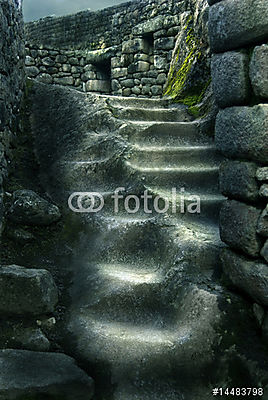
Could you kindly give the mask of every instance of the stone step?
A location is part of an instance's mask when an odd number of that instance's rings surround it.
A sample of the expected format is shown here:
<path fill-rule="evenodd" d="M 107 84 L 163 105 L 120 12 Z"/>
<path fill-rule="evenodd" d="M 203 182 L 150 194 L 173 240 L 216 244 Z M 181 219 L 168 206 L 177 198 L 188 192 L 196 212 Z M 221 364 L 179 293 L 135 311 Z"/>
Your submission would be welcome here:
<path fill-rule="evenodd" d="M 208 220 L 216 224 L 218 223 L 219 213 L 221 206 L 226 199 L 226 198 L 219 194 L 215 194 L 198 192 L 193 194 L 193 193 L 177 191 L 172 196 L 172 192 L 154 187 L 147 187 L 149 193 L 153 194 L 154 198 L 156 196 L 167 199 L 169 204 L 168 213 L 183 218 L 185 221 L 186 217 L 193 219 L 197 222 L 198 220 L 202 223 L 206 224 Z M 200 212 L 192 212 L 197 210 L 196 205 L 196 197 L 197 195 L 200 200 Z"/>
<path fill-rule="evenodd" d="M 98 264 L 86 263 L 81 266 L 77 279 L 79 290 L 73 298 L 78 305 L 81 291 L 85 293 L 81 307 L 81 312 L 85 313 L 89 312 L 101 317 L 108 321 L 113 321 L 118 320 L 122 322 L 130 322 L 136 324 L 142 324 L 154 321 L 153 325 L 162 327 L 167 319 L 167 311 L 165 306 L 161 303 L 160 293 L 163 282 L 163 277 L 156 266 L 152 265 L 145 267 L 144 264 L 136 265 L 120 263 L 106 263 Z"/>
<path fill-rule="evenodd" d="M 147 146 L 134 145 L 130 151 L 128 157 L 129 160 L 141 166 L 159 167 L 168 167 L 181 166 L 186 167 L 193 166 L 196 164 L 204 165 L 208 163 L 211 165 L 218 165 L 223 157 L 218 153 L 213 145 L 187 146 Z"/>
<path fill-rule="evenodd" d="M 156 121 L 167 122 L 186 121 L 184 122 L 190 121 L 193 119 L 187 112 L 186 107 L 180 106 L 182 107 L 170 108 L 154 108 L 132 107 L 120 107 L 118 106 L 112 110 L 114 116 L 122 120 L 137 121 Z"/>
<path fill-rule="evenodd" d="M 199 192 L 201 188 L 205 192 L 219 193 L 218 184 L 219 167 L 215 166 L 205 165 L 207 166 L 197 165 L 186 168 L 182 167 L 164 167 L 160 168 L 144 167 L 140 167 L 139 165 L 129 161 L 126 161 L 126 166 L 138 174 L 144 185 L 151 185 L 163 187 L 171 191 L 173 187 L 179 189 L 183 188 L 192 193 Z"/>
<path fill-rule="evenodd" d="M 131 126 L 123 126 L 119 132 L 123 136 L 124 136 L 133 144 L 152 146 L 161 146 L 171 147 L 183 145 L 188 146 L 213 144 L 212 139 L 208 136 L 200 133 L 199 124 L 197 121 L 191 122 L 152 122 L 136 121 L 131 123 Z"/>
<path fill-rule="evenodd" d="M 177 104 L 172 104 L 170 100 L 168 99 L 152 99 L 144 97 L 145 98 L 139 97 L 129 97 L 113 96 L 109 96 L 101 95 L 103 96 L 98 96 L 105 99 L 110 106 L 115 107 L 132 107 L 153 108 L 164 108 L 171 107 L 169 108 L 177 107 Z"/>

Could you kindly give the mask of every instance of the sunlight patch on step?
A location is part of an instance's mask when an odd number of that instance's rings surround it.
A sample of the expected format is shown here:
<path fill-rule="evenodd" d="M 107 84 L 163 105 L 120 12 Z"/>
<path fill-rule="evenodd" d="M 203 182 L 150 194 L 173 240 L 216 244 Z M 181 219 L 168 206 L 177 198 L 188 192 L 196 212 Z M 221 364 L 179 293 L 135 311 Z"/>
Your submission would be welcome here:
<path fill-rule="evenodd" d="M 155 272 L 151 273 L 146 273 L 139 271 L 135 271 L 128 269 L 126 269 L 124 265 L 112 264 L 100 264 L 98 273 L 102 275 L 108 276 L 114 279 L 135 284 L 142 284 L 159 283 L 161 280 L 161 275 Z M 129 268 L 129 265 L 126 266 Z"/>
<path fill-rule="evenodd" d="M 141 167 L 126 160 L 125 164 L 130 167 L 140 172 L 168 172 L 183 172 L 183 173 L 187 172 L 199 174 L 197 173 L 202 172 L 208 172 L 206 173 L 213 172 L 217 172 L 219 169 L 219 167 L 201 167 L 203 166 L 191 167 L 164 167 L 158 168 L 160 167 L 151 168 L 153 167 Z"/>
<path fill-rule="evenodd" d="M 174 151 L 182 152 L 193 151 L 202 151 L 215 150 L 214 146 L 210 145 L 198 146 L 167 146 L 153 146 L 155 145 L 149 146 L 145 145 L 133 144 L 132 146 L 133 150 L 135 150 L 143 152 L 169 152 L 167 153 Z"/>

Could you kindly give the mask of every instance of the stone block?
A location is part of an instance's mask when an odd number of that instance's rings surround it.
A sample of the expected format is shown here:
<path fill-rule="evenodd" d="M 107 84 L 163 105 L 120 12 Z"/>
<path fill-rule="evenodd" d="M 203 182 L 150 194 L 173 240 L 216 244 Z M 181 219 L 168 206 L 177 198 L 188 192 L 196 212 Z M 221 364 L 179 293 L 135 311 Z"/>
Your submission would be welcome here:
<path fill-rule="evenodd" d="M 224 273 L 229 279 L 233 285 L 241 290 L 251 297 L 256 302 L 265 306 L 268 306 L 268 265 L 259 261 L 250 260 L 244 257 L 237 254 L 229 249 L 223 249 L 221 253 L 221 260 L 223 268 Z"/>
<path fill-rule="evenodd" d="M 55 63 L 59 63 L 63 64 L 66 63 L 67 59 L 67 56 L 60 54 L 62 55 L 57 55 L 55 61 L 57 62 Z"/>
<path fill-rule="evenodd" d="M 257 164 L 249 162 L 233 161 L 229 160 L 222 163 L 220 167 L 220 172 L 219 176 L 220 184 L 220 191 L 226 196 L 234 199 L 252 201 L 256 201 L 259 196 L 259 188 L 256 176 Z"/>
<path fill-rule="evenodd" d="M 111 88 L 111 82 L 108 80 L 88 80 L 90 81 L 86 82 L 86 91 L 88 92 L 92 91 L 93 92 L 98 92 L 105 93 L 110 92 Z"/>
<path fill-rule="evenodd" d="M 211 68 L 213 91 L 218 105 L 223 108 L 235 105 L 241 105 L 245 104 L 249 97 L 250 91 L 250 83 L 248 74 L 249 58 L 247 54 L 241 52 L 237 52 L 228 52 L 221 54 L 216 54 L 212 56 Z"/>
<path fill-rule="evenodd" d="M 258 46 L 254 49 L 250 64 L 250 77 L 252 85 L 255 95 L 264 98 L 268 99 L 268 45 Z"/>
<path fill-rule="evenodd" d="M 53 60 L 49 57 L 44 57 L 46 58 L 42 59 L 42 63 L 45 67 L 46 66 L 50 67 L 55 65 L 55 61 Z"/>
<path fill-rule="evenodd" d="M 4 314 L 21 315 L 25 314 L 32 315 L 39 315 L 53 312 L 58 300 L 58 294 L 56 286 L 52 277 L 48 271 L 40 269 L 29 269 L 14 265 L 9 266 L 1 266 L 0 271 L 0 313 Z"/>
<path fill-rule="evenodd" d="M 134 80 L 132 79 L 127 79 L 123 80 L 120 82 L 123 89 L 124 88 L 132 88 L 136 85 L 134 85 Z"/>
<path fill-rule="evenodd" d="M 54 78 L 54 79 L 55 84 L 57 84 L 65 86 L 72 86 L 74 84 L 74 80 L 72 76 L 64 76 L 66 77 Z"/>
<path fill-rule="evenodd" d="M 40 73 L 42 74 L 38 75 L 36 79 L 40 82 L 43 83 L 48 84 L 52 84 L 53 80 L 53 79 L 49 74 L 45 73 Z"/>
<path fill-rule="evenodd" d="M 8 218 L 12 221 L 17 224 L 27 225 L 48 226 L 57 221 L 61 218 L 61 214 L 58 207 L 44 199 L 34 192 L 30 190 L 18 190 L 13 193 L 11 205 L 7 213 Z"/>
<path fill-rule="evenodd" d="M 167 62 L 166 58 L 163 57 L 158 55 L 155 55 L 154 58 L 154 65 L 156 69 L 165 69 L 167 66 Z"/>
<path fill-rule="evenodd" d="M 141 38 L 134 38 L 136 39 L 132 39 L 125 42 L 123 42 L 122 49 L 122 53 L 129 54 L 135 54 L 139 52 L 146 53 L 150 52 L 149 51 L 149 43 L 145 40 Z"/>
<path fill-rule="evenodd" d="M 253 257 L 257 257 L 259 254 L 262 246 L 262 242 L 260 238 L 257 234 L 257 228 L 258 222 L 261 212 L 261 210 L 233 200 L 231 201 L 225 201 L 220 211 L 220 235 L 222 240 L 232 248 L 240 250 Z"/>
<path fill-rule="evenodd" d="M 162 86 L 158 85 L 153 85 L 151 88 L 151 92 L 153 96 L 155 96 L 162 95 L 163 91 L 163 90 Z"/>
<path fill-rule="evenodd" d="M 29 323 L 16 322 L 10 321 L 3 321 L 2 319 L 0 327 L 0 349 L 20 349 L 36 351 L 49 351 L 50 346 L 50 342 L 41 330 L 41 329 L 35 326 L 29 326 L 28 327 Z"/>
<path fill-rule="evenodd" d="M 239 48 L 252 44 L 261 42 L 261 41 L 266 39 L 268 35 L 268 4 L 267 0 L 223 0 L 209 8 L 209 33 L 211 50 L 216 53 Z"/>
<path fill-rule="evenodd" d="M 262 236 L 268 237 L 268 204 L 261 214 L 260 218 L 259 219 L 257 228 L 257 232 Z"/>
<path fill-rule="evenodd" d="M 120 68 L 122 66 L 121 63 L 121 58 L 119 57 L 112 57 L 111 60 L 111 67 L 112 69 L 116 68 Z"/>
<path fill-rule="evenodd" d="M 266 261 L 268 264 L 268 239 L 267 239 L 262 249 L 261 250 L 261 255 Z"/>
<path fill-rule="evenodd" d="M 143 61 L 139 61 L 132 64 L 128 67 L 128 73 L 131 74 L 142 72 L 146 72 L 150 70 L 150 64 L 147 62 Z"/>
<path fill-rule="evenodd" d="M 35 65 L 35 61 L 33 57 L 30 56 L 26 56 L 25 61 L 25 65 L 28 66 L 33 66 Z"/>
<path fill-rule="evenodd" d="M 86 71 L 81 77 L 82 81 L 87 82 L 89 80 L 95 80 L 96 78 L 96 72 L 92 71 Z"/>
<path fill-rule="evenodd" d="M 161 85 L 165 84 L 167 79 L 167 75 L 165 73 L 161 73 L 157 76 L 156 83 Z"/>
<path fill-rule="evenodd" d="M 256 176 L 259 181 L 268 181 L 268 167 L 261 167 L 257 169 Z"/>
<path fill-rule="evenodd" d="M 72 58 L 69 58 L 69 64 L 73 66 L 79 65 L 80 64 L 78 58 L 74 57 L 70 57 Z"/>
<path fill-rule="evenodd" d="M 268 184 L 263 184 L 260 189 L 259 191 L 259 195 L 262 197 L 268 198 Z"/>
<path fill-rule="evenodd" d="M 127 76 L 127 72 L 128 72 L 127 68 L 115 68 L 113 69 L 112 70 L 112 78 L 117 78 L 125 76 Z"/>
<path fill-rule="evenodd" d="M 268 158 L 268 105 L 263 104 L 250 107 L 233 107 L 222 110 L 218 113 L 216 120 L 215 137 L 215 142 L 218 149 L 226 156 L 232 158 L 238 158 L 251 160 L 266 163 Z"/>
<path fill-rule="evenodd" d="M 45 399 L 56 400 L 60 399 L 69 400 L 89 400 L 93 397 L 94 387 L 93 380 L 83 371 L 78 367 L 73 359 L 63 354 L 55 353 L 35 352 L 24 350 L 0 350 L 0 362 L 1 366 L 0 375 L 0 399 Z"/>
<path fill-rule="evenodd" d="M 174 37 L 163 37 L 155 40 L 154 46 L 156 50 L 170 50 L 174 48 L 175 42 L 175 41 Z"/>
<path fill-rule="evenodd" d="M 27 76 L 31 78 L 35 78 L 39 73 L 39 72 L 38 68 L 34 66 L 29 66 L 31 67 L 26 67 L 26 72 Z"/>

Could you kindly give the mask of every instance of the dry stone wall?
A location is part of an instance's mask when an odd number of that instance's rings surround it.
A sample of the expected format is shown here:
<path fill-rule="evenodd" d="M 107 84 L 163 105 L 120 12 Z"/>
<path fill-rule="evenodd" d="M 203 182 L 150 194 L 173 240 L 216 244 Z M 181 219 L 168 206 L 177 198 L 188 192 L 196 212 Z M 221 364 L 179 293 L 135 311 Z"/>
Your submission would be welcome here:
<path fill-rule="evenodd" d="M 215 137 L 216 145 L 226 158 L 220 169 L 220 185 L 222 193 L 229 198 L 220 211 L 220 231 L 222 240 L 230 247 L 222 251 L 222 259 L 223 269 L 230 284 L 244 292 L 254 303 L 253 309 L 267 340 L 268 334 L 268 207 L 268 46 L 268 4 L 266 0 L 210 0 L 209 30 L 210 42 L 213 53 L 211 70 L 215 97 L 220 110 L 217 116 Z"/>
<path fill-rule="evenodd" d="M 73 86 L 80 90 L 102 93 L 110 93 L 114 95 L 159 97 L 163 92 L 167 77 L 177 34 L 181 29 L 180 15 L 185 12 L 190 12 L 194 7 L 195 1 L 155 0 L 137 0 L 96 12 L 85 11 L 77 14 L 58 18 L 50 17 L 34 22 L 26 24 L 27 54 L 26 63 L 27 75 L 44 83 L 52 83 Z"/>
<path fill-rule="evenodd" d="M 24 52 L 23 29 L 23 25 L 21 9 L 18 3 L 14 0 L 0 0 L 0 26 L 2 34 L 0 40 L 0 107 L 0 231 L 2 231 L 3 217 L 3 191 L 2 187 L 3 181 L 7 176 L 7 166 L 12 160 L 12 141 L 19 131 L 19 126 L 18 115 L 22 98 L 24 85 Z"/>

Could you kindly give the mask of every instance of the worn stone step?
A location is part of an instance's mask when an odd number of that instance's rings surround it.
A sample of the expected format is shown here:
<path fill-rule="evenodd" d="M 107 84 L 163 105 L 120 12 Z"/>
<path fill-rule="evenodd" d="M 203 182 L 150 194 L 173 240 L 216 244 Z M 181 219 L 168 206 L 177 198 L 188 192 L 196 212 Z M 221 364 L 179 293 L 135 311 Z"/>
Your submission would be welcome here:
<path fill-rule="evenodd" d="M 200 133 L 199 124 L 197 121 L 191 122 L 155 122 L 133 121 L 131 124 L 121 128 L 120 133 L 128 139 L 133 144 L 157 146 L 161 145 L 166 147 L 173 146 L 185 145 L 187 146 L 212 144 L 212 139 L 208 136 Z"/>
<path fill-rule="evenodd" d="M 172 107 L 176 107 L 176 103 L 174 106 L 171 102 L 170 99 L 152 99 L 144 97 L 145 98 L 139 97 L 133 97 L 113 96 L 109 96 L 101 95 L 103 96 L 98 96 L 105 99 L 110 106 L 115 107 L 133 107 L 154 108 L 158 108 L 163 107 L 161 108 Z"/>
<path fill-rule="evenodd" d="M 159 121 L 163 122 L 190 121 L 192 120 L 192 117 L 188 114 L 185 106 L 170 108 L 151 108 L 137 107 L 139 106 L 133 107 L 118 107 L 112 109 L 112 111 L 114 116 L 119 119 L 133 121 Z"/>
<path fill-rule="evenodd" d="M 222 156 L 218 153 L 213 145 L 187 146 L 148 146 L 134 145 L 130 151 L 128 157 L 129 160 L 141 166 L 160 167 L 165 167 L 182 166 L 186 167 L 193 166 L 196 164 L 204 165 L 208 163 L 211 165 L 219 165 Z"/>
<path fill-rule="evenodd" d="M 182 167 L 161 167 L 163 168 L 142 167 L 129 161 L 126 161 L 127 168 L 128 167 L 139 174 L 140 178 L 145 185 L 153 185 L 167 188 L 171 191 L 173 187 L 179 189 L 183 188 L 187 191 L 195 192 L 202 188 L 204 192 L 218 192 L 218 181 L 219 169 L 218 167 L 206 165 L 207 166 L 197 165 L 186 168 Z"/>
<path fill-rule="evenodd" d="M 76 293 L 77 301 L 74 294 L 74 301 L 79 302 L 81 290 L 87 293 L 87 300 L 85 296 L 80 311 L 94 313 L 107 321 L 112 321 L 131 322 L 136 324 L 154 321 L 153 325 L 162 327 L 167 319 L 167 307 L 161 303 L 160 295 L 163 282 L 163 277 L 157 266 L 151 265 L 146 267 L 144 264 L 136 265 L 120 263 L 104 263 L 100 264 L 84 263 L 77 278 L 79 281 L 79 291 Z"/>
<path fill-rule="evenodd" d="M 216 224 L 218 223 L 219 213 L 221 206 L 226 199 L 226 198 L 219 194 L 206 193 L 200 192 L 193 193 L 177 191 L 173 194 L 168 190 L 159 189 L 158 187 L 148 187 L 148 191 L 155 196 L 159 196 L 166 199 L 170 205 L 168 211 L 168 213 L 183 219 L 185 220 L 186 217 L 193 219 L 197 222 L 199 221 L 204 224 L 205 224 L 209 221 Z M 200 208 L 196 206 L 196 195 L 200 200 Z"/>

